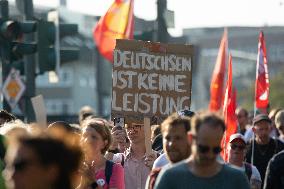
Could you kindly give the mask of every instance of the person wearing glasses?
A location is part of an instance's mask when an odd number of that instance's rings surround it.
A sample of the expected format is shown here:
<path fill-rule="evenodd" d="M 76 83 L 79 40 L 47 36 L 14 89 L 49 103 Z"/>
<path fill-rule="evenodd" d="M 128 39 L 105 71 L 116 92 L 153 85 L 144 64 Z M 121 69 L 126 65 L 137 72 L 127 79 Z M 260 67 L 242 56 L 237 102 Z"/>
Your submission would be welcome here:
<path fill-rule="evenodd" d="M 250 188 L 247 178 L 242 172 L 218 161 L 217 162 L 217 157 L 222 150 L 220 145 L 225 129 L 225 124 L 222 118 L 212 113 L 207 113 L 203 112 L 194 116 L 191 121 L 191 131 L 188 132 L 188 140 L 191 145 L 191 156 L 186 160 L 162 170 L 157 179 L 155 186 L 156 189 L 170 189 L 174 188 L 185 189 L 218 189 L 222 188 L 239 189 L 239 188 L 246 189 Z"/>
<path fill-rule="evenodd" d="M 124 167 L 125 181 L 125 189 L 144 189 L 145 187 L 147 178 L 152 168 L 155 159 L 157 155 L 154 151 L 150 154 L 146 156 L 145 138 L 144 131 L 144 125 L 140 123 L 128 122 L 125 126 L 125 132 L 121 132 L 121 129 L 117 129 L 114 126 L 112 135 L 114 140 L 113 144 L 117 144 L 121 139 L 123 134 L 126 133 L 127 138 L 129 139 L 130 145 L 124 152 L 113 154 L 113 150 L 118 147 L 112 145 L 107 155 L 108 159 L 112 160 L 117 163 L 121 163 Z"/>
<path fill-rule="evenodd" d="M 260 189 L 261 187 L 261 183 L 262 183 L 260 174 L 256 167 L 248 163 L 244 162 L 246 151 L 246 144 L 244 136 L 241 134 L 237 133 L 230 136 L 228 148 L 228 163 L 239 169 L 244 172 L 245 172 L 250 182 L 251 189 Z"/>

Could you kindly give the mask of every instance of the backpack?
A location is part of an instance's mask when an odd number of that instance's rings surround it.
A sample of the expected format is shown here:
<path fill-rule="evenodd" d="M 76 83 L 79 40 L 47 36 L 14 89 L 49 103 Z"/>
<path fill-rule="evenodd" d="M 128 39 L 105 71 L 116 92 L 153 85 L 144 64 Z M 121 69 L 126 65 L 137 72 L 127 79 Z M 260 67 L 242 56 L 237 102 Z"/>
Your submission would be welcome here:
<path fill-rule="evenodd" d="M 109 186 L 110 179 L 112 175 L 112 170 L 114 163 L 114 162 L 107 160 L 106 161 L 105 174 L 106 182 Z"/>
<path fill-rule="evenodd" d="M 248 180 L 250 180 L 252 175 L 252 165 L 246 162 L 244 164 L 245 168 L 245 172 L 248 178 Z"/>

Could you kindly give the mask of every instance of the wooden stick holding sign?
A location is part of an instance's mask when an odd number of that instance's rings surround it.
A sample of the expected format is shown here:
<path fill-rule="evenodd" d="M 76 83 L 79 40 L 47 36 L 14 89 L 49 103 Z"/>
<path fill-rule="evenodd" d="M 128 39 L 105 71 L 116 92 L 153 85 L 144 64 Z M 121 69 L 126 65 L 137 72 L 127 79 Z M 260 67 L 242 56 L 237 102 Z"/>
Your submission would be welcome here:
<path fill-rule="evenodd" d="M 144 126 L 145 142 L 146 152 L 146 156 L 150 155 L 152 152 L 151 134 L 151 131 L 150 118 L 146 117 L 144 117 Z"/>
<path fill-rule="evenodd" d="M 37 123 L 41 126 L 46 127 L 47 125 L 47 115 L 45 106 L 43 97 L 42 95 L 38 95 L 38 96 L 31 98 L 32 103 L 36 118 Z"/>

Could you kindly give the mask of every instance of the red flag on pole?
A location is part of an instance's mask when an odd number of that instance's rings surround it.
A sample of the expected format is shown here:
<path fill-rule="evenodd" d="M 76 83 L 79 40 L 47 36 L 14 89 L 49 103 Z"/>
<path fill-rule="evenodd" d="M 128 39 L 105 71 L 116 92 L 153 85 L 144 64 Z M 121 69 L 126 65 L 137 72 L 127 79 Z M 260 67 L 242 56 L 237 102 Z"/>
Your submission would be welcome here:
<path fill-rule="evenodd" d="M 210 96 L 211 94 L 209 105 L 209 110 L 212 111 L 217 111 L 221 109 L 222 107 L 222 103 L 224 92 L 224 81 L 226 65 L 227 51 L 228 42 L 227 37 L 227 31 L 225 28 L 224 32 L 220 45 L 218 54 L 215 66 L 212 77 L 210 89 Z"/>
<path fill-rule="evenodd" d="M 133 5 L 133 0 L 115 0 L 104 16 L 101 17 L 94 30 L 93 35 L 95 41 L 97 45 L 98 49 L 102 56 L 103 56 L 107 59 L 113 64 L 113 50 L 115 47 L 116 39 L 133 39 L 134 26 Z"/>
<path fill-rule="evenodd" d="M 235 114 L 236 104 L 236 90 L 233 91 L 232 70 L 232 57 L 230 54 L 229 59 L 228 72 L 228 76 L 225 93 L 223 110 L 223 114 L 225 121 L 226 126 L 226 130 L 223 137 L 222 143 L 223 153 L 221 154 L 224 160 L 227 161 L 228 156 L 226 152 L 227 145 L 229 141 L 229 139 L 231 135 L 236 133 L 238 128 L 237 127 L 237 119 Z"/>
<path fill-rule="evenodd" d="M 267 109 L 269 104 L 269 83 L 268 68 L 266 52 L 266 48 L 264 36 L 263 32 L 261 31 L 259 36 L 258 51 L 257 63 L 256 72 L 255 92 L 255 105 L 257 109 L 262 110 Z M 262 112 L 265 113 L 267 112 Z"/>

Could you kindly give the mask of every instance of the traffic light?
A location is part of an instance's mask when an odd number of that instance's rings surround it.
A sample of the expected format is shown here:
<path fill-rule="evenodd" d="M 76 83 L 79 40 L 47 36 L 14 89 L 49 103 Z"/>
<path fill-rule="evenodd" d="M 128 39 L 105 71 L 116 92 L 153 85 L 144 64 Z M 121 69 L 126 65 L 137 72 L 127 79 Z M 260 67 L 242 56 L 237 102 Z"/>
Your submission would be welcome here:
<path fill-rule="evenodd" d="M 78 24 L 61 24 L 54 22 L 42 20 L 38 22 L 37 45 L 38 43 L 38 65 L 40 73 L 43 73 L 47 71 L 58 71 L 60 63 L 72 61 L 78 59 L 79 55 L 79 50 L 76 48 L 61 48 L 60 43 L 60 39 L 66 36 L 78 34 Z"/>
<path fill-rule="evenodd" d="M 26 43 L 22 42 L 23 35 L 24 33 L 28 33 L 35 32 L 36 30 L 36 22 L 31 21 L 27 22 L 19 22 L 11 20 L 6 20 L 5 22 L 2 18 L 2 20 L 0 20 L 0 37 L 2 52 L 1 54 L 5 60 L 9 61 L 10 63 L 17 60 L 22 59 L 25 54 L 31 54 L 35 53 L 37 48 L 35 43 Z"/>

